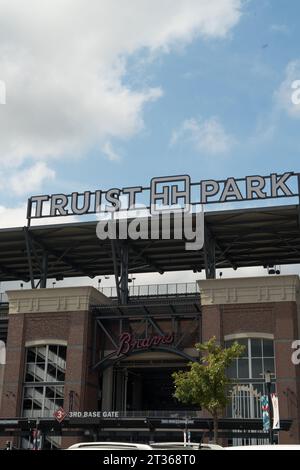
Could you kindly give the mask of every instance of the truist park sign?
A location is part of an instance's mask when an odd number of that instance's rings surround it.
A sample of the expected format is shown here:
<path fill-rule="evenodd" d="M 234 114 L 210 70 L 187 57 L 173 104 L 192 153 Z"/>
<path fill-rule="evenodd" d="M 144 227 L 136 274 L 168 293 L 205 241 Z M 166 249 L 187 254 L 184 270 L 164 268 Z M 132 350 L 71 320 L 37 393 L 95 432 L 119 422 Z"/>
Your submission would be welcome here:
<path fill-rule="evenodd" d="M 117 188 L 113 188 L 106 190 L 98 189 L 94 191 L 86 191 L 82 193 L 74 192 L 70 194 L 39 195 L 30 197 L 28 201 L 27 214 L 28 224 L 33 219 L 56 217 L 75 216 L 102 213 L 106 214 L 119 213 L 123 211 L 135 211 L 135 218 L 139 210 L 147 210 L 150 215 L 161 214 L 168 211 L 178 210 L 191 213 L 193 206 L 231 202 L 237 202 L 299 196 L 299 173 L 287 172 L 279 175 L 275 173 L 266 176 L 247 176 L 243 178 L 230 177 L 225 180 L 204 180 L 192 182 L 190 176 L 186 175 L 167 177 L 156 177 L 151 179 L 149 186 L 145 187 L 140 186 Z"/>

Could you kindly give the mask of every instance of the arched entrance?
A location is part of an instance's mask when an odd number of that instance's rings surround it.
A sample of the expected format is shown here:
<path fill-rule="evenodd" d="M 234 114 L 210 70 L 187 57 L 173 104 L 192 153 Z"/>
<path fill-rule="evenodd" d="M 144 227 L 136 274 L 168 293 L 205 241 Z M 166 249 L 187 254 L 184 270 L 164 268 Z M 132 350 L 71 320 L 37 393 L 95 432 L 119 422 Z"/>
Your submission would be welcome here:
<path fill-rule="evenodd" d="M 175 352 L 174 350 L 165 348 L 166 349 L 157 349 L 144 352 L 135 352 L 116 361 L 108 367 L 102 372 L 102 409 L 110 409 L 135 414 L 139 411 L 143 412 L 150 411 L 166 411 L 192 409 L 191 405 L 185 406 L 178 402 L 173 396 L 174 392 L 174 388 L 172 376 L 173 372 L 186 369 L 188 362 L 196 359 L 181 352 Z M 111 401 L 109 397 L 111 391 Z"/>

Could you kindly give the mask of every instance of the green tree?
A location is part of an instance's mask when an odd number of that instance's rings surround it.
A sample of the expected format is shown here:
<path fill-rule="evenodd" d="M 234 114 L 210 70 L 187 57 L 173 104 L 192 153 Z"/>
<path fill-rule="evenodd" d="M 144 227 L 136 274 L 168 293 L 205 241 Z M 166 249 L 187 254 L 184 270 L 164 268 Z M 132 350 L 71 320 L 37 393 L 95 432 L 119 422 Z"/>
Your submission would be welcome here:
<path fill-rule="evenodd" d="M 215 336 L 205 343 L 201 344 L 196 344 L 195 347 L 200 353 L 200 357 L 199 361 L 189 363 L 189 370 L 176 372 L 172 374 L 174 380 L 175 390 L 174 396 L 182 403 L 193 404 L 207 410 L 213 416 L 214 432 L 214 442 L 217 443 L 218 433 L 218 419 L 228 402 L 229 389 L 232 382 L 227 375 L 227 369 L 232 364 L 233 360 L 242 354 L 244 347 L 236 342 L 226 349 L 217 344 Z"/>

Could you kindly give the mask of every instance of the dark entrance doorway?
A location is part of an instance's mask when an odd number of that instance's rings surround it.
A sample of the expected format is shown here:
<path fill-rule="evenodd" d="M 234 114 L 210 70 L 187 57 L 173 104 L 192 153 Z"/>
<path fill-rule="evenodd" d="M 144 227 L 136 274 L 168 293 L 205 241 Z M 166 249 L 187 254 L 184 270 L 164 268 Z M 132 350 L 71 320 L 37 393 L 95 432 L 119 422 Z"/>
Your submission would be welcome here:
<path fill-rule="evenodd" d="M 127 368 L 127 411 L 146 410 L 190 410 L 194 408 L 189 405 L 183 405 L 176 400 L 173 396 L 174 390 L 174 386 L 172 376 L 172 372 L 179 370 L 178 368 L 160 367 L 155 367 L 151 368 L 147 367 L 148 368 Z"/>

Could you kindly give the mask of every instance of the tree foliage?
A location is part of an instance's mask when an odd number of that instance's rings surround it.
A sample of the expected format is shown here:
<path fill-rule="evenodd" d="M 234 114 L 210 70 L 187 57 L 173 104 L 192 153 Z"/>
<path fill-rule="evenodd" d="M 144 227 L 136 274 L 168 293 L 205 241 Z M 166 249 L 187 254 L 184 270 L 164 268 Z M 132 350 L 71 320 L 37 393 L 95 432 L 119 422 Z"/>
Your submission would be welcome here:
<path fill-rule="evenodd" d="M 174 395 L 180 402 L 193 404 L 205 409 L 215 418 L 223 411 L 228 402 L 228 393 L 231 382 L 227 375 L 227 369 L 232 364 L 233 360 L 242 354 L 244 347 L 235 342 L 228 348 L 224 349 L 216 342 L 216 338 L 214 337 L 205 343 L 194 345 L 201 355 L 199 362 L 193 362 L 189 363 L 189 370 L 176 372 L 172 374 L 175 386 L 175 391 Z"/>

